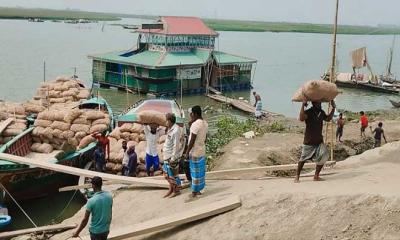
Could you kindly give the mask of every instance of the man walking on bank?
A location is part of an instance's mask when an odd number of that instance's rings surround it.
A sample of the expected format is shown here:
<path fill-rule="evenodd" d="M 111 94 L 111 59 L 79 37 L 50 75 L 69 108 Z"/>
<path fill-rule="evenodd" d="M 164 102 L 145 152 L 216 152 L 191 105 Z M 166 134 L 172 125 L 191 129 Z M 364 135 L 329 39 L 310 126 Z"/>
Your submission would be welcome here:
<path fill-rule="evenodd" d="M 113 201 L 112 197 L 110 193 L 102 190 L 102 178 L 95 176 L 97 177 L 93 177 L 91 183 L 95 193 L 94 193 L 93 197 L 89 199 L 86 205 L 86 210 L 85 215 L 77 230 L 72 237 L 76 238 L 79 237 L 80 232 L 85 228 L 89 220 L 90 215 L 92 215 L 89 227 L 90 236 L 91 240 L 106 240 L 108 236 L 111 222 L 112 218 L 112 209 Z"/>
<path fill-rule="evenodd" d="M 298 165 L 296 176 L 294 182 L 299 183 L 300 174 L 302 169 L 304 165 L 307 160 L 313 160 L 316 164 L 316 168 L 314 177 L 314 181 L 319 181 L 324 180 L 319 177 L 320 172 L 325 164 L 329 157 L 329 153 L 326 146 L 323 141 L 323 137 L 322 133 L 323 127 L 323 121 L 330 122 L 334 114 L 336 106 L 335 102 L 332 99 L 331 103 L 332 109 L 328 116 L 322 109 L 320 102 L 312 102 L 312 107 L 306 110 L 304 109 L 308 106 L 306 101 L 302 105 L 299 116 L 300 121 L 304 121 L 306 125 L 304 139 L 301 156 Z"/>

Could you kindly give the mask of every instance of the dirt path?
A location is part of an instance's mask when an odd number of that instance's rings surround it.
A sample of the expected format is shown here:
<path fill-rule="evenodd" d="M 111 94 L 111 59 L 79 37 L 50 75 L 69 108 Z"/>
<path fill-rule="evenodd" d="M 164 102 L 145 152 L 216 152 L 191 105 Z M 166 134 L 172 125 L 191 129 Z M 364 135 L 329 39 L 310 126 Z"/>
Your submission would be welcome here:
<path fill-rule="evenodd" d="M 185 190 L 183 194 L 173 199 L 162 199 L 163 191 L 146 191 L 142 190 L 118 191 L 114 200 L 113 219 L 112 228 L 129 225 L 185 210 L 219 200 L 231 195 L 240 195 L 243 203 L 242 207 L 233 211 L 206 220 L 135 239 L 294 239 L 327 239 L 398 239 L 400 232 L 400 193 L 398 189 L 400 166 L 400 142 L 395 142 L 350 158 L 337 164 L 335 168 L 330 170 L 333 174 L 325 176 L 326 181 L 313 183 L 312 178 L 302 178 L 299 184 L 293 183 L 293 178 L 268 180 L 216 181 L 208 181 L 206 189 L 202 197 L 194 201 L 188 201 L 189 190 Z M 83 217 L 83 209 L 72 218 L 65 221 L 65 223 L 77 223 Z M 71 232 L 66 232 L 51 239 L 66 239 Z"/>

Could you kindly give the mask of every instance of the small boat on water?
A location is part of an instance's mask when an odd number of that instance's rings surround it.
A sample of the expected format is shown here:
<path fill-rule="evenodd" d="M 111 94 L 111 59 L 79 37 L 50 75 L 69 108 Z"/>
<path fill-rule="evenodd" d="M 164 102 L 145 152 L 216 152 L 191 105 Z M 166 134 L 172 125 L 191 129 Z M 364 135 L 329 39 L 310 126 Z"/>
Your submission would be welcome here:
<path fill-rule="evenodd" d="M 174 100 L 159 98 L 155 99 L 149 99 L 141 100 L 137 102 L 128 108 L 119 115 L 116 120 L 117 122 L 117 126 L 120 126 L 125 123 L 129 123 L 136 122 L 139 113 L 143 111 L 150 110 L 158 112 L 165 114 L 167 113 L 171 113 L 175 114 L 177 124 L 183 126 L 185 117 L 184 111 L 178 103 Z"/>
<path fill-rule="evenodd" d="M 45 21 L 39 18 L 29 18 L 28 21 L 31 22 L 43 22 Z"/>
<path fill-rule="evenodd" d="M 0 180 L 3 185 L 16 200 L 27 200 L 42 197 L 58 191 L 58 189 L 65 186 L 74 185 L 78 184 L 78 177 L 66 174 L 8 161 L 0 160 Z M 77 150 L 68 144 L 64 143 L 61 150 L 56 150 L 48 154 L 32 152 L 31 147 L 33 143 L 33 131 L 34 127 L 31 127 L 0 148 L 0 152 L 34 159 L 38 161 L 50 161 L 54 163 L 80 168 L 84 168 L 87 163 L 92 160 L 92 155 L 96 145 L 95 141 L 85 147 Z M 104 99 L 96 98 L 92 98 L 81 103 L 78 107 L 81 109 L 99 109 L 109 114 L 112 119 L 112 111 L 110 107 Z M 3 192 L 3 202 L 10 202 L 10 197 Z M 1 192 L 5 189 L 0 189 Z"/>

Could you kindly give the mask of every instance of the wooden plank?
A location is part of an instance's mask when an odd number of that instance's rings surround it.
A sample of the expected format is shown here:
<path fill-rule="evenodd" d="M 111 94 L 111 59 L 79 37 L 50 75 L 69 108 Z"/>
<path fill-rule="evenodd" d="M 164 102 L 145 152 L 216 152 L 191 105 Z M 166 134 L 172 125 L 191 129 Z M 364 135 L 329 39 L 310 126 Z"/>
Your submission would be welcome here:
<path fill-rule="evenodd" d="M 147 178 L 141 178 L 122 176 L 104 173 L 96 172 L 88 170 L 76 168 L 58 164 L 48 162 L 44 161 L 39 161 L 31 159 L 13 155 L 2 153 L 0 153 L 0 159 L 6 160 L 17 163 L 22 164 L 30 165 L 41 168 L 45 169 L 59 172 L 79 176 L 83 176 L 91 178 L 95 176 L 100 176 L 103 180 L 116 181 L 121 183 L 134 184 L 141 186 L 157 187 L 164 188 L 168 188 L 169 184 L 164 180 L 159 180 Z"/>
<path fill-rule="evenodd" d="M 76 228 L 77 226 L 76 224 L 68 225 L 60 224 L 56 224 L 58 225 L 52 225 L 35 228 L 23 229 L 21 230 L 4 232 L 0 233 L 0 239 L 7 239 L 17 237 L 19 236 L 33 233 L 48 232 L 62 231 Z"/>
<path fill-rule="evenodd" d="M 4 121 L 0 123 L 0 135 L 14 120 L 13 118 L 9 118 Z"/>
<path fill-rule="evenodd" d="M 192 209 L 179 213 L 173 214 L 168 216 L 155 219 L 129 226 L 117 229 L 111 229 L 110 234 L 108 238 L 110 240 L 117 240 L 135 237 L 141 235 L 159 231 L 185 224 L 206 218 L 226 212 L 237 208 L 241 206 L 241 201 L 238 196 L 234 196 L 223 200 L 214 202 L 210 204 Z M 91 239 L 87 236 L 82 239 Z"/>

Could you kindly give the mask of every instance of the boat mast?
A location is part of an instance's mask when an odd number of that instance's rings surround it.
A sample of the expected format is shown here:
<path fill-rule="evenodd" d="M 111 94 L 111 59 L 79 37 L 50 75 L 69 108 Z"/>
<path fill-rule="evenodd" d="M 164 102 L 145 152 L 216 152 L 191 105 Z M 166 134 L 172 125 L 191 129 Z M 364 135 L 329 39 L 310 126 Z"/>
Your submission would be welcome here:
<path fill-rule="evenodd" d="M 392 63 L 393 57 L 394 44 L 395 44 L 396 35 L 393 36 L 392 45 L 389 51 L 389 59 L 386 71 L 386 77 L 388 78 L 392 75 L 391 70 Z"/>
<path fill-rule="evenodd" d="M 331 83 L 335 83 L 336 81 L 336 57 L 337 37 L 337 28 L 338 16 L 339 4 L 339 0 L 336 0 L 336 5 L 335 16 L 333 32 L 333 40 L 332 59 L 330 71 L 330 78 L 329 78 Z M 332 162 L 333 160 L 333 154 L 334 136 L 334 132 L 333 123 L 334 122 L 330 121 L 327 126 L 327 130 L 326 133 L 328 133 L 328 128 L 330 128 L 330 133 L 331 137 L 330 140 L 331 144 L 330 145 L 330 157 Z M 331 103 L 329 103 L 328 110 L 331 110 L 332 106 L 331 107 Z"/>

